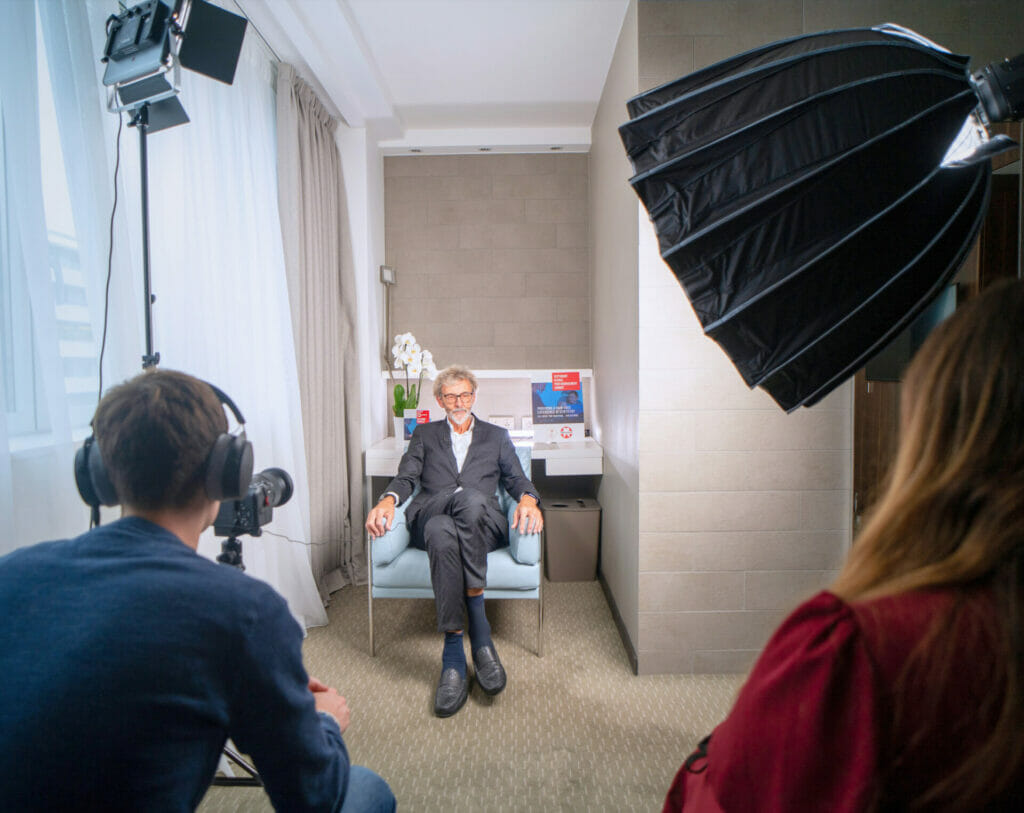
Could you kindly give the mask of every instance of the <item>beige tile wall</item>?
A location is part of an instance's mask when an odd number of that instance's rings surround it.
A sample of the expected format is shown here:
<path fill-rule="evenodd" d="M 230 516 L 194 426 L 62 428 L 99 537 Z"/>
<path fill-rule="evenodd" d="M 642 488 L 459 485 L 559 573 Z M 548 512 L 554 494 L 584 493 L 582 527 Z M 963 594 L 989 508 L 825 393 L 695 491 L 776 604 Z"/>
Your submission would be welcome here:
<path fill-rule="evenodd" d="M 590 367 L 590 300 L 587 237 L 588 157 L 580 154 L 519 155 L 385 157 L 386 262 L 397 270 L 398 284 L 392 290 L 391 333 L 411 332 L 432 352 L 439 367 L 458 362 L 480 369 Z"/>
<path fill-rule="evenodd" d="M 638 661 L 640 673 L 745 671 L 785 612 L 832 580 L 850 542 L 851 422 L 849 387 L 843 386 L 814 408 L 786 415 L 760 390 L 749 391 L 725 354 L 703 333 L 677 281 L 659 257 L 652 228 L 645 222 L 640 232 L 639 615 Z"/>
<path fill-rule="evenodd" d="M 812 409 L 786 415 L 762 392 L 748 390 L 722 351 L 704 335 L 677 282 L 659 257 L 652 227 L 644 220 L 640 229 L 639 606 L 638 660 L 640 672 L 725 672 L 746 670 L 780 619 L 798 602 L 830 582 L 842 562 L 850 539 L 852 446 L 849 383 Z M 1024 14 L 1019 0 L 705 0 L 641 1 L 638 8 L 640 88 L 649 88 L 765 42 L 814 31 L 887 22 L 903 24 L 956 51 L 972 55 L 972 67 L 1018 53 L 1024 45 Z"/>

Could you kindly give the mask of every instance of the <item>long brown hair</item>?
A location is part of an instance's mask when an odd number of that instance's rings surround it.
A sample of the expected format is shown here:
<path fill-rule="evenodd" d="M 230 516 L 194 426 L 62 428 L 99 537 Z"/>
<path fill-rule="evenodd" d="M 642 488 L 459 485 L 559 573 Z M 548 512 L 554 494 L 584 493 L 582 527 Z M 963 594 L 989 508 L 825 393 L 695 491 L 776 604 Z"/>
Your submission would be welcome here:
<path fill-rule="evenodd" d="M 1024 652 L 1021 628 L 1024 568 L 1024 284 L 1018 281 L 999 284 L 969 302 L 930 335 L 909 368 L 902 394 L 900 444 L 883 494 L 855 542 L 849 558 L 831 590 L 848 601 L 937 587 L 988 589 L 995 603 L 1002 644 L 998 656 L 1002 701 L 992 733 L 957 766 L 950 766 L 943 780 L 927 791 L 918 803 L 975 809 L 997 796 L 1024 770 L 1024 689 L 1021 662 Z M 940 647 L 934 655 L 949 662 L 935 664 L 940 675 L 955 669 L 955 647 Z M 937 627 L 954 619 L 936 619 Z"/>

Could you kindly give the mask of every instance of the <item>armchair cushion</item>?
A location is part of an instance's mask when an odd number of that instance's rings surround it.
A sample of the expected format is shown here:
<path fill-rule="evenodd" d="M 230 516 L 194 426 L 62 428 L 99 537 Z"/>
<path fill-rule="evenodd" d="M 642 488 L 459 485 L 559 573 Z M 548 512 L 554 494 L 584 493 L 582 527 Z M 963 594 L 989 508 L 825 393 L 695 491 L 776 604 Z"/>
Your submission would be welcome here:
<path fill-rule="evenodd" d="M 498 492 L 498 497 L 508 521 L 510 542 L 508 551 L 515 563 L 523 565 L 532 565 L 539 563 L 541 552 L 541 545 L 540 534 L 523 534 L 512 528 L 512 520 L 517 503 L 509 494 L 499 487 Z M 516 446 L 516 452 L 524 471 L 529 474 L 532 466 L 532 448 L 528 446 Z"/>
<path fill-rule="evenodd" d="M 396 508 L 391 530 L 374 540 L 371 545 L 371 562 L 374 567 L 390 564 L 404 551 L 411 545 L 411 532 L 405 522 L 405 504 Z"/>
<path fill-rule="evenodd" d="M 392 562 L 387 565 L 375 566 L 373 579 L 375 588 L 422 590 L 430 596 L 431 586 L 428 557 L 425 551 L 410 547 L 404 551 Z M 487 554 L 487 589 L 536 591 L 539 581 L 539 564 L 525 566 L 514 561 L 508 548 L 502 548 Z"/>
<path fill-rule="evenodd" d="M 506 514 L 509 525 L 509 552 L 514 561 L 524 565 L 529 565 L 539 563 L 541 551 L 540 533 L 524 534 L 512 527 L 512 521 L 516 505 L 509 495 L 503 494 L 509 504 L 506 508 Z"/>

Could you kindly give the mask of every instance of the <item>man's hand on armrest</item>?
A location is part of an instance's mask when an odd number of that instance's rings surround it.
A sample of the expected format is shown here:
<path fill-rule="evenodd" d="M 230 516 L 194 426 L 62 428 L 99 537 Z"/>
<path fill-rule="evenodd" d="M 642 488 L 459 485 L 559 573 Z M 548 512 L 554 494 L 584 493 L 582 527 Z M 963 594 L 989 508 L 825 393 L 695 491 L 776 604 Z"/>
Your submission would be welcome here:
<path fill-rule="evenodd" d="M 386 494 L 369 513 L 365 525 L 366 529 L 372 538 L 376 538 L 391 530 L 395 512 L 396 502 L 392 494 Z"/>
<path fill-rule="evenodd" d="M 342 734 L 347 728 L 350 721 L 350 712 L 345 698 L 338 693 L 336 689 L 329 687 L 311 676 L 309 682 L 309 687 L 314 696 L 317 711 L 322 711 L 331 715 L 337 721 Z"/>
<path fill-rule="evenodd" d="M 536 498 L 528 494 L 523 494 L 514 512 L 512 522 L 512 528 L 524 534 L 539 533 L 543 527 L 543 517 L 538 505 Z"/>

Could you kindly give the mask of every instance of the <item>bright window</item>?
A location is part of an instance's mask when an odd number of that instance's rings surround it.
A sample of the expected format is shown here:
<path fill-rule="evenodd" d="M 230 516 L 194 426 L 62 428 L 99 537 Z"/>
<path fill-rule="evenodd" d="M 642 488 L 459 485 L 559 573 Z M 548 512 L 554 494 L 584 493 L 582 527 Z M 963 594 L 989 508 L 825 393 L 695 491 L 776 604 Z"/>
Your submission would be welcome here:
<path fill-rule="evenodd" d="M 16 221 L 17 194 L 11 187 L 12 156 L 10 148 L 13 127 L 26 125 L 0 101 L 0 190 L 3 205 L 0 220 L 0 341 L 4 402 L 10 438 L 45 433 L 51 429 L 43 389 L 42 366 L 57 359 L 62 368 L 63 394 L 73 430 L 87 426 L 96 403 L 98 346 L 90 324 L 85 281 L 82 274 L 75 227 L 45 48 L 38 21 L 36 25 L 38 106 L 39 183 L 43 199 L 47 245 L 47 268 L 30 268 Z M 57 347 L 41 348 L 32 315 L 31 274 L 45 274 L 49 285 L 46 307 L 54 307 L 57 334 L 47 339 Z"/>

